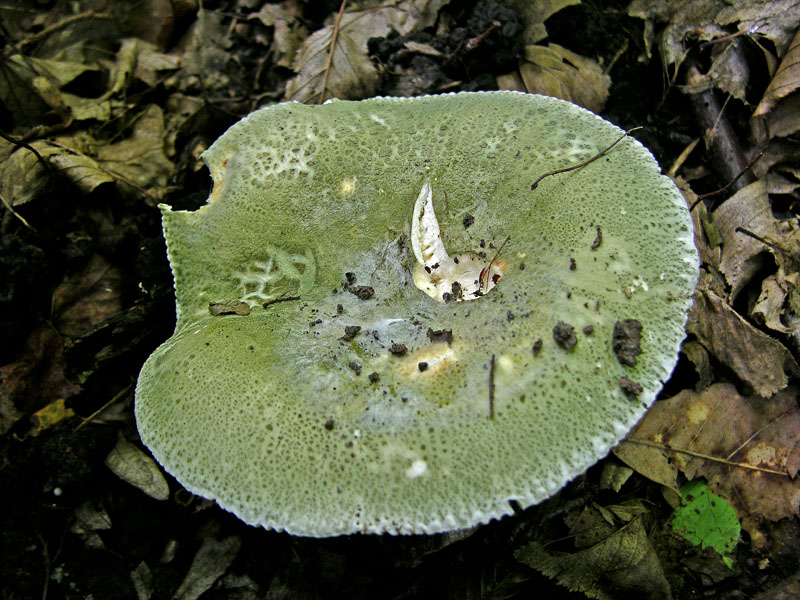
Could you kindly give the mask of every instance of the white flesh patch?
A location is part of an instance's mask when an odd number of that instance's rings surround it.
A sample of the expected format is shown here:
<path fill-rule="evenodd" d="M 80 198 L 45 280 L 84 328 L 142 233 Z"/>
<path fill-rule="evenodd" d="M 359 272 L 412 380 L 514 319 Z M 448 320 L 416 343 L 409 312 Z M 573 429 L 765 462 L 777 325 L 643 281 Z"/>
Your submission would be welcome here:
<path fill-rule="evenodd" d="M 411 233 L 412 248 L 417 261 L 414 271 L 414 282 L 417 287 L 431 297 L 441 302 L 473 300 L 482 296 L 494 287 L 505 272 L 507 264 L 498 256 L 494 260 L 469 253 L 460 254 L 450 257 L 445 249 L 441 239 L 439 225 L 434 210 L 430 183 L 426 182 L 423 186 L 414 206 Z"/>

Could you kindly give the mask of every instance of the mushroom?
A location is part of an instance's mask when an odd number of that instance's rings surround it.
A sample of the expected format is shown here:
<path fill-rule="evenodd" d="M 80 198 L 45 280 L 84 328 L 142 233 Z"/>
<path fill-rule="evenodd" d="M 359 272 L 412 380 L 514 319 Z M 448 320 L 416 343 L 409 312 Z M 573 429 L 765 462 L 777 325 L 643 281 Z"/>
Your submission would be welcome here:
<path fill-rule="evenodd" d="M 675 365 L 698 268 L 690 219 L 681 195 L 645 148 L 630 137 L 587 166 L 543 179 L 533 191 L 530 186 L 541 174 L 587 161 L 621 136 L 618 128 L 586 110 L 555 98 L 506 92 L 328 102 L 320 107 L 286 103 L 258 110 L 232 127 L 203 154 L 214 181 L 207 205 L 192 213 L 160 205 L 177 298 L 176 332 L 145 362 L 136 389 L 136 418 L 141 438 L 156 458 L 187 490 L 213 500 L 248 523 L 299 535 L 320 537 L 354 533 L 429 533 L 468 528 L 544 500 L 609 452 L 643 415 Z M 210 313 L 210 306 L 238 306 L 245 302 L 251 309 Z"/>

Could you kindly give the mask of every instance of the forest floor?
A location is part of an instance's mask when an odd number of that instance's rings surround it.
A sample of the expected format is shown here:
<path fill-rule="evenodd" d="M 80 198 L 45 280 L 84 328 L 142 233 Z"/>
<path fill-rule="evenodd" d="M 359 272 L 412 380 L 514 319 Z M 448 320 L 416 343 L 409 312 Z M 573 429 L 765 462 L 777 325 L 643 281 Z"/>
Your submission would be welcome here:
<path fill-rule="evenodd" d="M 800 598 L 800 411 L 795 383 L 800 371 L 800 230 L 798 223 L 800 96 L 791 93 L 800 86 L 800 4 L 793 2 L 667 2 L 405 0 L 401 2 L 216 0 L 32 1 L 0 6 L 0 193 L 3 202 L 0 247 L 0 491 L 0 599 L 129 599 L 431 598 L 599 598 L 752 599 Z M 211 182 L 199 155 L 232 124 L 258 107 L 288 99 L 313 105 L 331 97 L 356 99 L 498 89 L 555 95 L 591 109 L 643 142 L 678 185 L 691 209 L 702 269 L 679 362 L 650 413 L 613 453 L 544 502 L 470 531 L 428 536 L 357 535 L 326 539 L 301 538 L 248 526 L 210 501 L 192 495 L 166 473 L 167 499 L 156 499 L 133 413 L 135 384 L 144 361 L 175 329 L 174 297 L 157 204 L 193 211 L 205 203 Z"/>

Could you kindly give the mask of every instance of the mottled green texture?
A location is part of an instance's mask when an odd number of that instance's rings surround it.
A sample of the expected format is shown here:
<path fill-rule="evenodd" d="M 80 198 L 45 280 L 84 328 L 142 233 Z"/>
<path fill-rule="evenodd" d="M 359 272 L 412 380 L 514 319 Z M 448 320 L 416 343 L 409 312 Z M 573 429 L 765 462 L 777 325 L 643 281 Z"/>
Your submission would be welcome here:
<path fill-rule="evenodd" d="M 284 104 L 259 110 L 231 128 L 204 155 L 215 183 L 208 205 L 193 213 L 161 208 L 178 300 L 177 331 L 145 363 L 137 388 L 136 416 L 142 439 L 165 468 L 189 490 L 212 499 L 247 522 L 300 535 L 326 536 L 357 532 L 416 533 L 465 528 L 512 512 L 510 499 L 526 507 L 548 497 L 607 453 L 644 413 L 675 364 L 698 265 L 689 219 L 681 194 L 640 144 L 629 137 L 584 169 L 547 178 L 532 192 L 529 186 L 541 173 L 585 160 L 615 141 L 621 130 L 577 106 L 548 97 L 499 92 L 402 99 L 378 99 L 311 106 Z M 469 302 L 443 304 L 422 293 L 413 283 L 414 256 L 408 240 L 413 206 L 426 180 L 430 182 L 444 246 L 450 254 L 493 252 L 510 235 L 502 256 L 506 274 L 487 295 Z M 610 348 L 615 321 L 637 318 L 644 326 L 637 366 L 621 366 Z M 253 306 L 249 316 L 209 316 L 208 303 L 243 300 Z M 553 342 L 552 329 L 560 320 L 576 327 L 578 345 L 568 352 Z M 375 293 L 363 300 L 341 286 L 348 271 Z M 640 383 L 645 391 L 631 399 L 618 387 L 621 376 Z M 428 330 L 452 330 L 452 345 L 429 339 Z M 495 354 L 493 417 L 489 399 L 489 363 Z M 297 301 L 261 305 L 278 296 L 301 296 Z M 352 340 L 343 339 L 346 326 L 362 327 Z M 404 356 L 388 352 L 393 342 L 408 347 Z M 544 342 L 537 357 L 532 350 L 538 338 Z M 472 214 L 475 223 L 465 229 L 465 215 Z M 591 250 L 600 227 L 602 244 Z"/>

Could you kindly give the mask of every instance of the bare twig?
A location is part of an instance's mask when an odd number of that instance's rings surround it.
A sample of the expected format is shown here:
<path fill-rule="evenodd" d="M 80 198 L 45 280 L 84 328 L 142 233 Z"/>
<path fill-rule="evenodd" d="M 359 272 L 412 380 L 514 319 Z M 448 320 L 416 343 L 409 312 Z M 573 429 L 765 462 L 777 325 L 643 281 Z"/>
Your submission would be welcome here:
<path fill-rule="evenodd" d="M 494 419 L 494 403 L 495 389 L 494 376 L 495 360 L 495 356 L 493 353 L 490 360 L 489 371 L 489 415 L 490 419 Z"/>
<path fill-rule="evenodd" d="M 131 391 L 133 384 L 129 384 L 98 409 L 82 420 L 83 421 L 74 428 L 73 433 L 78 431 L 93 420 L 110 406 L 114 404 Z"/>
<path fill-rule="evenodd" d="M 89 19 L 113 19 L 113 15 L 107 14 L 100 14 L 107 6 L 109 0 L 103 0 L 98 6 L 86 11 L 66 18 L 45 28 L 42 30 L 26 38 L 19 43 L 20 48 L 24 48 L 45 38 L 79 21 Z"/>
<path fill-rule="evenodd" d="M 531 186 L 531 191 L 535 190 L 543 179 L 550 176 L 567 172 L 574 170 L 580 169 L 590 164 L 603 156 L 621 141 L 635 131 L 642 128 L 640 127 L 634 127 L 625 132 L 609 146 L 597 154 L 587 160 L 576 165 L 551 171 L 544 174 L 537 178 Z"/>
<path fill-rule="evenodd" d="M 2 203 L 11 214 L 22 222 L 28 228 L 35 232 L 37 230 L 28 223 L 26 219 L 16 212 L 9 202 L 7 201 L 5 197 L 0 194 L 0 200 Z"/>
<path fill-rule="evenodd" d="M 51 164 L 41 156 L 41 154 L 33 147 L 24 141 L 13 137 L 0 131 L 0 137 L 1 137 L 9 142 L 25 149 L 33 153 L 37 159 L 47 170 L 52 172 L 53 168 Z"/>
<path fill-rule="evenodd" d="M 486 285 L 487 287 L 489 282 L 489 278 L 491 275 L 491 269 L 494 263 L 499 256 L 501 252 L 511 238 L 508 235 L 497 251 L 487 267 L 482 273 L 484 273 L 486 278 Z M 479 290 L 482 291 L 484 287 L 483 277 L 479 282 Z"/>
<path fill-rule="evenodd" d="M 283 302 L 296 301 L 300 299 L 300 296 L 286 296 L 282 297 L 271 299 L 265 302 L 262 306 L 266 308 L 271 305 Z"/>
<path fill-rule="evenodd" d="M 770 469 L 768 469 L 745 463 L 740 463 L 684 449 L 675 448 L 669 445 L 641 440 L 627 439 L 624 442 L 635 444 L 658 449 L 687 455 L 731 466 L 761 472 L 775 474 L 780 476 L 789 477 L 789 473 Z"/>
<path fill-rule="evenodd" d="M 342 0 L 340 7 L 334 26 L 331 39 L 331 43 L 324 74 L 322 86 L 319 97 L 318 104 L 322 104 L 324 101 L 325 93 L 329 74 L 332 64 L 333 56 L 340 28 L 341 20 L 346 6 L 347 0 Z"/>

